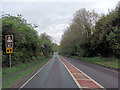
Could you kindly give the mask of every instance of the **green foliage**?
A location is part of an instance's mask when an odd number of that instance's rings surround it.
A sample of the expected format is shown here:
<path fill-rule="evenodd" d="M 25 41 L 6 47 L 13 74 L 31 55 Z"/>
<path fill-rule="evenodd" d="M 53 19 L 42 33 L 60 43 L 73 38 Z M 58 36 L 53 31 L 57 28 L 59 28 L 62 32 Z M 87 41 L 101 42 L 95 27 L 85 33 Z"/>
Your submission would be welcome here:
<path fill-rule="evenodd" d="M 19 14 L 16 16 L 12 16 L 8 14 L 2 16 L 2 43 L 3 59 L 3 65 L 4 67 L 9 65 L 8 53 L 7 55 L 6 53 L 5 40 L 5 36 L 8 35 L 13 35 L 14 47 L 13 49 L 14 51 L 12 55 L 12 66 L 16 65 L 21 62 L 26 63 L 24 62 L 28 62 L 32 60 L 32 57 L 36 57 L 40 55 L 40 54 L 41 49 L 43 42 L 46 48 L 47 46 L 47 48 L 43 50 L 45 50 L 45 54 L 47 51 L 47 57 L 51 56 L 48 54 L 51 54 L 52 48 L 52 41 L 50 40 L 50 36 L 49 36 L 45 34 L 44 38 L 43 35 L 39 36 L 38 35 L 36 29 L 35 31 L 35 27 L 37 27 L 37 25 L 32 26 L 31 24 L 27 23 L 27 21 L 22 17 L 23 16 Z M 45 55 L 46 57 L 46 53 Z"/>
<path fill-rule="evenodd" d="M 53 53 L 53 49 L 52 38 L 48 35 L 46 33 L 42 33 L 44 34 L 41 34 L 40 39 L 41 37 L 42 43 L 41 52 L 42 50 L 45 57 L 50 57 Z"/>
<path fill-rule="evenodd" d="M 105 66 L 116 69 L 120 68 L 119 66 L 118 68 L 119 65 L 118 64 L 119 60 L 113 57 L 106 58 L 100 57 L 82 57 L 72 56 L 72 58 L 79 59 L 83 61 L 84 61 L 96 64 L 100 65 Z"/>
<path fill-rule="evenodd" d="M 26 76 L 28 76 L 36 70 L 40 68 L 39 67 L 45 64 L 50 58 L 38 57 L 37 56 L 36 60 L 23 64 L 19 64 L 18 66 L 10 68 L 3 68 L 3 81 L 2 82 L 3 88 L 13 88 L 11 87 L 15 86 L 26 78 Z"/>
<path fill-rule="evenodd" d="M 68 28 L 66 28 L 66 30 L 63 35 L 62 38 L 60 46 L 60 52 L 66 55 L 73 56 L 87 56 L 91 57 L 96 56 L 101 56 L 105 57 L 114 56 L 119 58 L 120 56 L 120 2 L 119 2 L 114 10 L 108 11 L 110 12 L 106 15 L 103 14 L 99 15 L 93 10 L 91 12 L 85 9 L 84 8 L 79 10 L 74 14 L 74 18 L 73 18 L 72 22 Z"/>
<path fill-rule="evenodd" d="M 93 37 L 92 37 L 93 39 L 91 40 L 93 51 L 94 49 L 95 53 L 101 54 L 103 56 L 110 56 L 114 55 L 118 57 L 120 56 L 120 46 L 119 48 L 120 44 L 120 26 L 119 26 L 120 24 L 118 23 L 120 19 L 118 18 L 120 18 L 119 14 L 119 10 L 120 6 L 118 9 L 112 10 L 110 10 L 112 11 L 108 13 L 110 14 L 104 15 L 97 21 L 94 33 L 93 32 Z"/>
<path fill-rule="evenodd" d="M 53 43 L 53 50 L 54 52 L 59 51 L 59 45 L 55 43 Z"/>
<path fill-rule="evenodd" d="M 109 41 L 110 46 L 113 50 L 114 54 L 116 54 L 120 56 L 120 28 L 116 27 L 114 27 L 113 31 L 111 31 L 107 37 L 107 41 Z"/>
<path fill-rule="evenodd" d="M 68 28 L 67 28 L 62 37 L 62 39 L 60 47 L 61 52 L 65 52 L 63 53 L 66 54 L 74 56 L 90 56 L 91 53 L 90 48 L 90 43 L 92 32 L 94 31 L 95 27 L 95 23 L 98 19 L 99 18 L 97 13 L 95 11 L 91 11 L 91 12 L 86 10 L 86 9 L 83 8 L 83 9 L 78 10 L 74 15 L 73 21 Z"/>

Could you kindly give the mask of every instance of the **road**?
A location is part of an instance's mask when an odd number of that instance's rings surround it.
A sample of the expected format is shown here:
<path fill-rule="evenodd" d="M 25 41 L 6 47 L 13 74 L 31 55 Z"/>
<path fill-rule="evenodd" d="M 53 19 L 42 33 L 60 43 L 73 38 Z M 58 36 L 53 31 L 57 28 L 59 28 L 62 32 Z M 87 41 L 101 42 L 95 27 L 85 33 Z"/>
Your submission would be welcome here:
<path fill-rule="evenodd" d="M 30 82 L 26 84 L 23 88 L 77 88 L 77 86 L 70 75 L 69 74 L 68 72 L 60 60 L 58 59 L 56 54 L 54 54 L 53 58 L 50 60 L 48 64 L 47 63 L 43 69 L 41 69 L 41 70 Z"/>
<path fill-rule="evenodd" d="M 105 69 L 102 67 L 95 65 L 83 62 L 79 61 L 81 60 L 76 60 L 69 58 L 60 56 L 56 53 L 55 53 L 52 59 L 45 65 L 44 66 L 41 70 L 38 71 L 36 75 L 33 76 L 35 77 L 30 78 L 27 82 L 22 85 L 21 88 L 118 88 L 118 73 L 114 72 L 110 70 Z"/>
<path fill-rule="evenodd" d="M 120 87 L 119 85 L 118 87 L 118 83 L 120 80 L 120 75 L 118 78 L 118 72 L 117 71 L 113 71 L 109 69 L 96 65 L 90 63 L 84 62 L 81 61 L 76 59 L 66 57 L 62 57 L 64 58 L 71 63 L 81 70 L 93 79 L 103 86 L 103 87 L 108 88 L 116 88 Z"/>

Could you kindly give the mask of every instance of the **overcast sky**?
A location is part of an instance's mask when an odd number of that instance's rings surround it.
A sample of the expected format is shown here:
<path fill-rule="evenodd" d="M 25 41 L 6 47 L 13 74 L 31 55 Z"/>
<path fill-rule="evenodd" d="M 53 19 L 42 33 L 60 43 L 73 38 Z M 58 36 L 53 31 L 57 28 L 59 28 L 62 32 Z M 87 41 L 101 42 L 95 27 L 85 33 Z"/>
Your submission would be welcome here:
<path fill-rule="evenodd" d="M 36 29 L 40 36 L 40 34 L 45 32 L 53 38 L 54 42 L 56 42 L 58 45 L 60 42 L 60 40 L 65 28 L 70 25 L 72 18 L 73 20 L 73 14 L 78 10 L 82 8 L 86 8 L 88 10 L 93 10 L 93 9 L 100 14 L 101 13 L 108 13 L 108 9 L 114 9 L 116 5 L 119 0 L 59 0 L 62 2 L 58 2 L 58 0 L 39 0 L 34 0 L 34 3 L 33 0 L 22 0 L 18 1 L 14 0 L 2 0 L 2 10 L 5 15 L 5 13 L 13 15 L 22 14 L 23 16 L 29 23 L 39 25 L 38 29 L 37 27 Z M 1 7 L 1 3 L 0 5 Z"/>

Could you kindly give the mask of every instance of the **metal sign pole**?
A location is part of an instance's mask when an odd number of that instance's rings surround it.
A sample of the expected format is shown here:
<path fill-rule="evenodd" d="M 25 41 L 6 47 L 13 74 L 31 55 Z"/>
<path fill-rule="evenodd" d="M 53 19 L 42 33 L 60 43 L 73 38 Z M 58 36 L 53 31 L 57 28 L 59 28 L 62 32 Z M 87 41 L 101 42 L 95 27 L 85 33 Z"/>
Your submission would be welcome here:
<path fill-rule="evenodd" d="M 9 67 L 11 68 L 11 53 L 9 53 L 9 65 L 10 63 Z"/>
<path fill-rule="evenodd" d="M 11 66 L 12 63 L 11 62 L 11 53 L 13 53 L 13 35 L 6 35 L 6 53 L 9 53 L 9 66 L 11 69 L 12 64 Z"/>

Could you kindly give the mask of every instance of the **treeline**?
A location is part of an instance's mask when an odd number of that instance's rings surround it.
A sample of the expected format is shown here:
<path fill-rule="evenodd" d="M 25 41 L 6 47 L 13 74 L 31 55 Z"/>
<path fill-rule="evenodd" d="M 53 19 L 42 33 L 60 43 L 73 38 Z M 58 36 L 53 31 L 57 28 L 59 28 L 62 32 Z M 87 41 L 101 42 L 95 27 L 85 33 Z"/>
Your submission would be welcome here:
<path fill-rule="evenodd" d="M 74 56 L 82 56 L 87 57 L 100 56 L 107 57 L 111 56 L 120 57 L 120 2 L 119 2 L 114 10 L 109 10 L 109 12 L 107 15 L 103 14 L 100 15 L 93 10 L 94 11 L 89 11 L 84 8 L 81 9 L 77 11 L 74 15 L 74 17 L 71 24 L 66 29 L 62 37 L 61 43 L 60 46 L 60 52 L 65 55 Z"/>
<path fill-rule="evenodd" d="M 9 65 L 9 60 L 8 56 L 10 55 L 6 54 L 5 40 L 5 36 L 8 35 L 13 35 L 14 47 L 13 46 L 12 61 L 12 66 L 16 65 L 20 63 L 31 62 L 29 61 L 36 60 L 34 59 L 38 56 L 40 56 L 40 52 L 43 51 L 44 55 L 44 57 L 50 57 L 52 55 L 53 51 L 53 47 L 52 38 L 48 35 L 45 33 L 44 33 L 39 36 L 36 30 L 34 29 L 39 26 L 35 25 L 32 25 L 28 23 L 27 22 L 22 16 L 23 15 L 18 14 L 17 16 L 13 16 L 9 14 L 5 14 L 7 15 L 3 15 L 1 19 L 2 19 L 2 53 L 3 51 L 2 59 L 3 67 L 8 67 Z"/>

